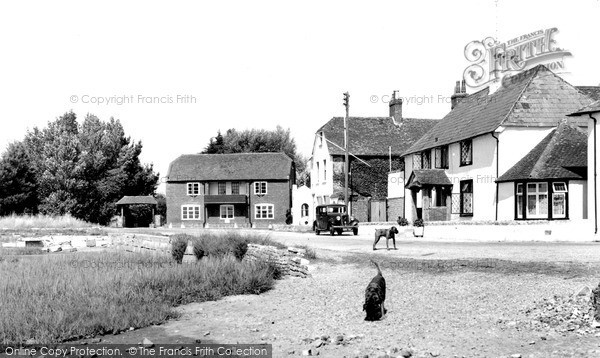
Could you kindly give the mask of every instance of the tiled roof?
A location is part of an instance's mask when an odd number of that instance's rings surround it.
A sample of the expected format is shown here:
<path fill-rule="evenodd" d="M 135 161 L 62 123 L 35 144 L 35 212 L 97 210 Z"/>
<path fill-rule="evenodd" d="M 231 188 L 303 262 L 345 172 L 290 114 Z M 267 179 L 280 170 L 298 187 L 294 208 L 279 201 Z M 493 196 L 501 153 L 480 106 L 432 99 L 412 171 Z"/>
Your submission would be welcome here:
<path fill-rule="evenodd" d="M 390 146 L 393 155 L 399 155 L 436 124 L 439 120 L 404 118 L 398 125 L 394 124 L 392 117 L 350 117 L 348 121 L 349 143 L 349 152 L 354 155 L 361 156 L 377 156 L 388 155 Z M 340 155 L 344 154 L 343 148 L 344 146 L 344 130 L 342 117 L 334 117 L 324 125 L 317 131 L 317 135 L 323 130 L 326 139 L 338 145 L 341 149 L 328 142 L 328 148 L 331 155 Z"/>
<path fill-rule="evenodd" d="M 448 177 L 443 169 L 423 169 L 421 170 L 414 170 L 411 174 L 407 182 L 406 187 L 410 189 L 411 188 L 420 188 L 425 185 L 452 185 L 452 183 Z"/>
<path fill-rule="evenodd" d="M 586 95 L 592 99 L 596 101 L 596 100 L 600 100 L 600 86 L 576 86 L 577 89 L 582 93 Z"/>
<path fill-rule="evenodd" d="M 168 175 L 168 182 L 196 180 L 199 181 L 222 180 L 288 180 L 290 175 L 292 166 L 292 159 L 283 153 L 237 153 L 235 154 L 198 154 L 182 155 L 173 161 L 170 165 Z"/>
<path fill-rule="evenodd" d="M 502 87 L 489 96 L 489 87 L 469 95 L 465 98 L 434 127 L 404 153 L 408 154 L 493 132 L 501 125 L 508 126 L 555 126 L 568 114 L 582 107 L 590 104 L 591 100 L 586 96 L 542 65 L 540 65 L 507 79 Z M 580 120 L 575 120 L 579 125 L 586 126 L 588 121 Z"/>
<path fill-rule="evenodd" d="M 505 173 L 498 178 L 497 182 L 533 179 L 585 179 L 585 173 L 580 169 L 587 166 L 587 137 L 586 133 L 576 126 L 563 122 L 539 143 L 524 157 Z"/>
<path fill-rule="evenodd" d="M 157 205 L 157 202 L 155 198 L 150 196 L 125 196 L 119 200 L 116 204 L 117 205 L 143 204 Z"/>
<path fill-rule="evenodd" d="M 570 116 L 574 116 L 584 114 L 598 112 L 600 112 L 600 100 L 599 100 L 595 102 L 594 102 L 588 106 L 582 108 L 578 110 L 574 113 L 570 114 Z"/>

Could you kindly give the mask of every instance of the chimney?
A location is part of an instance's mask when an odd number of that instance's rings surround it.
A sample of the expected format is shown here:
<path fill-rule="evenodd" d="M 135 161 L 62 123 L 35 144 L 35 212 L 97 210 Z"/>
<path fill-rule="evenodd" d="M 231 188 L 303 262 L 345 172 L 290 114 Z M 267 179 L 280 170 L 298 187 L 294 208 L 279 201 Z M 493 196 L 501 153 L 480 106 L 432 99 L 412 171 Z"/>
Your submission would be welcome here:
<path fill-rule="evenodd" d="M 462 84 L 461 81 L 456 81 L 455 90 L 454 88 L 454 93 L 451 97 L 451 109 L 455 109 L 454 108 L 461 100 L 467 96 L 466 89 L 466 85 L 465 80 L 462 80 Z"/>
<path fill-rule="evenodd" d="M 398 124 L 402 122 L 402 103 L 403 101 L 401 97 L 397 98 L 396 96 L 397 90 L 393 92 L 392 99 L 390 100 L 389 105 L 389 115 L 393 120 L 395 124 Z"/>

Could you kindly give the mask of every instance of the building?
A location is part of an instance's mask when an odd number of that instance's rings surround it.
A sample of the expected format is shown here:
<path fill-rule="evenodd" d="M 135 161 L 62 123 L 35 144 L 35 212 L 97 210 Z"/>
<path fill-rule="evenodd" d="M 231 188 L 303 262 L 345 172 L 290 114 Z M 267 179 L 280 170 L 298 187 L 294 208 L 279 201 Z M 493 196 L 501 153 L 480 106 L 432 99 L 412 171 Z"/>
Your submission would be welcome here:
<path fill-rule="evenodd" d="M 529 179 L 541 179 L 523 177 L 529 168 L 525 164 L 530 162 L 536 165 L 560 165 L 566 163 L 549 161 L 536 155 L 556 154 L 561 147 L 554 144 L 564 138 L 579 140 L 580 136 L 573 132 L 573 126 L 586 128 L 588 121 L 575 118 L 568 120 L 573 125 L 565 129 L 554 129 L 568 114 L 591 103 L 591 98 L 543 66 L 543 64 L 505 79 L 501 87 L 488 87 L 467 96 L 464 86 L 456 86 L 451 111 L 435 126 L 405 152 L 406 201 L 405 210 L 407 219 L 412 220 L 418 217 L 427 221 L 448 220 L 509 220 L 520 219 L 516 196 L 531 198 L 536 197 L 540 208 L 545 195 L 552 194 L 548 186 L 537 185 L 530 191 L 522 191 Z M 568 180 L 575 190 L 583 194 L 585 177 L 556 177 L 552 176 L 540 178 L 546 181 L 555 179 Z M 571 200 L 578 200 L 577 207 L 583 206 L 582 199 L 571 194 Z M 520 175 L 501 177 L 510 170 Z M 577 216 L 584 216 L 584 210 L 578 210 Z M 543 211 L 536 211 L 536 216 L 543 217 Z M 574 164 L 581 165 L 579 157 Z M 562 190 L 560 186 L 555 186 L 556 191 Z"/>
<path fill-rule="evenodd" d="M 267 227 L 272 224 L 282 224 L 286 222 L 286 217 L 291 214 L 292 202 L 292 187 L 295 182 L 295 164 L 285 153 L 238 153 L 236 154 L 199 154 L 183 155 L 174 160 L 170 165 L 166 185 L 167 209 L 167 224 L 184 227 Z"/>
<path fill-rule="evenodd" d="M 403 170 L 402 153 L 419 138 L 435 125 L 437 120 L 408 118 L 402 117 L 402 98 L 396 98 L 395 92 L 389 104 L 389 117 L 350 117 L 348 121 L 349 165 L 350 211 L 359 221 L 386 221 L 403 215 L 404 197 L 398 197 L 387 200 L 388 171 Z M 311 186 L 314 206 L 322 204 L 344 202 L 344 117 L 334 117 L 316 131 L 311 158 Z"/>

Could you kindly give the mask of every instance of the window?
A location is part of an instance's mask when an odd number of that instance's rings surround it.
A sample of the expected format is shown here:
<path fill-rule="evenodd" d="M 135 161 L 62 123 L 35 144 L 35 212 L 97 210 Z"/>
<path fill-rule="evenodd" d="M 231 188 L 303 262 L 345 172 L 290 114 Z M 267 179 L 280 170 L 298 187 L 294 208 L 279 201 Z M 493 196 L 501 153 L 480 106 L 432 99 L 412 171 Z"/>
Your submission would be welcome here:
<path fill-rule="evenodd" d="M 200 183 L 187 183 L 187 195 L 192 196 L 194 196 L 199 195 L 200 191 L 199 189 L 200 187 Z"/>
<path fill-rule="evenodd" d="M 538 183 L 527 183 L 527 197 L 526 206 L 527 218 L 548 218 L 548 184 L 543 182 Z"/>
<path fill-rule="evenodd" d="M 316 174 L 317 178 L 316 182 L 319 183 L 320 181 L 320 164 L 318 161 L 316 164 Z"/>
<path fill-rule="evenodd" d="M 239 195 L 240 193 L 240 182 L 232 182 L 231 185 L 231 194 L 234 195 Z"/>
<path fill-rule="evenodd" d="M 254 185 L 254 191 L 255 195 L 263 195 L 267 194 L 267 182 L 255 182 Z"/>
<path fill-rule="evenodd" d="M 326 182 L 327 180 L 327 171 L 326 160 L 323 160 L 323 182 Z"/>
<path fill-rule="evenodd" d="M 258 204 L 256 205 L 255 206 L 255 219 L 273 219 L 274 217 L 274 206 L 271 204 Z"/>
<path fill-rule="evenodd" d="M 304 203 L 301 207 L 301 217 L 305 217 L 309 216 L 309 208 L 308 204 Z"/>
<path fill-rule="evenodd" d="M 472 141 L 473 140 L 469 139 L 460 142 L 460 146 L 461 160 L 460 164 L 461 166 L 470 165 L 472 164 Z"/>
<path fill-rule="evenodd" d="M 232 205 L 221 205 L 220 208 L 220 218 L 223 219 L 233 219 L 234 217 L 234 206 Z"/>
<path fill-rule="evenodd" d="M 516 214 L 517 219 L 522 219 L 523 217 L 523 185 L 522 183 L 518 183 L 516 187 L 516 204 L 517 216 Z"/>
<path fill-rule="evenodd" d="M 181 208 L 181 216 L 182 220 L 199 220 L 200 218 L 200 206 L 198 205 L 183 205 Z"/>
<path fill-rule="evenodd" d="M 460 216 L 473 216 L 473 180 L 465 180 L 460 182 Z"/>
<path fill-rule="evenodd" d="M 566 193 L 567 191 L 567 187 L 565 182 L 555 182 L 557 183 L 553 183 L 553 192 L 556 193 Z"/>
<path fill-rule="evenodd" d="M 567 186 L 565 182 L 557 182 L 553 183 L 552 206 L 552 218 L 566 218 L 566 204 L 567 200 L 566 196 L 567 190 Z"/>
<path fill-rule="evenodd" d="M 322 146 L 323 144 L 324 133 L 323 132 L 319 132 L 319 145 Z"/>
<path fill-rule="evenodd" d="M 461 199 L 461 194 L 459 193 L 453 193 L 452 196 L 452 204 L 451 213 L 454 214 L 460 214 L 461 212 L 461 202 L 460 197 Z"/>
<path fill-rule="evenodd" d="M 226 183 L 224 182 L 218 182 L 218 195 L 226 195 Z"/>
<path fill-rule="evenodd" d="M 426 150 L 421 153 L 422 157 L 421 161 L 422 167 L 422 169 L 431 169 L 431 152 L 430 150 Z"/>
<path fill-rule="evenodd" d="M 422 169 L 422 157 L 421 153 L 414 153 L 413 156 L 413 170 L 417 170 Z"/>
<path fill-rule="evenodd" d="M 448 146 L 442 146 L 435 149 L 435 168 L 440 169 L 447 169 L 449 168 L 448 161 Z"/>

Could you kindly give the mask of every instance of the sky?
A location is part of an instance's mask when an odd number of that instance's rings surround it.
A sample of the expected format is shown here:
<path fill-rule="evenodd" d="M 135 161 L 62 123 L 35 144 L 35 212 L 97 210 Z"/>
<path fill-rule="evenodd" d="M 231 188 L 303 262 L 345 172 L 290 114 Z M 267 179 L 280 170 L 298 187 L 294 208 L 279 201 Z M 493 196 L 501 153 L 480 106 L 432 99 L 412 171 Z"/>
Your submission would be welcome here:
<path fill-rule="evenodd" d="M 559 46 L 573 53 L 565 61 L 564 78 L 573 85 L 600 85 L 598 34 L 600 30 L 600 0 L 564 1 L 373 1 L 365 2 L 343 1 L 182 1 L 145 1 L 23 1 L 1 2 L 0 7 L 0 153 L 10 142 L 22 139 L 28 129 L 41 127 L 68 111 L 73 110 L 81 121 L 89 112 L 104 120 L 113 117 L 121 121 L 127 135 L 143 143 L 142 162 L 153 164 L 162 178 L 166 175 L 169 163 L 181 154 L 199 153 L 218 130 L 256 128 L 274 129 L 278 125 L 291 130 L 300 152 L 310 156 L 315 131 L 332 117 L 344 115 L 343 92 L 350 92 L 350 116 L 388 116 L 388 97 L 395 89 L 404 98 L 403 115 L 414 118 L 442 118 L 450 109 L 449 96 L 469 63 L 463 54 L 467 43 L 491 36 L 502 42 L 537 30 L 555 27 L 560 31 L 554 36 Z"/>

